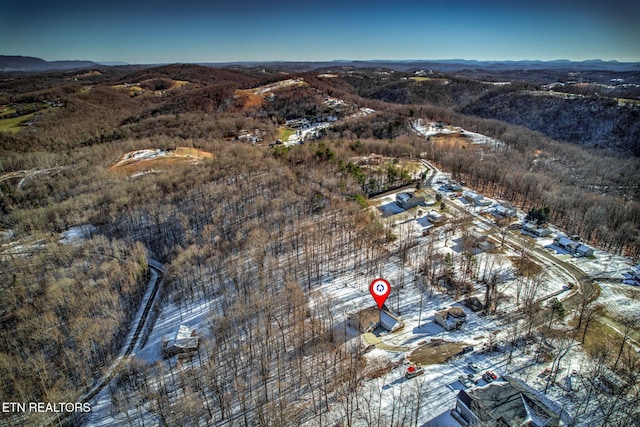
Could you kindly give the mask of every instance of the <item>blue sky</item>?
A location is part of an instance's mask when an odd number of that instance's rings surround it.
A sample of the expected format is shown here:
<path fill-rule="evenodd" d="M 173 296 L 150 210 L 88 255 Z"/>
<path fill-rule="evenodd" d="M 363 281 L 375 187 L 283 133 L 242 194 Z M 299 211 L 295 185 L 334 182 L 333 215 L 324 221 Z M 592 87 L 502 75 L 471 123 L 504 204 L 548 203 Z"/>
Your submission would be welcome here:
<path fill-rule="evenodd" d="M 79 59 L 136 63 L 256 61 L 280 60 L 303 61 L 347 59 L 473 59 L 480 60 L 567 59 L 574 60 L 597 59 L 627 61 L 640 61 L 640 0 L 531 1 L 517 0 L 380 1 L 318 0 L 307 2 L 283 0 L 264 1 L 242 0 L 221 3 L 213 1 L 117 0 L 95 4 L 89 1 L 0 0 L 0 54 L 34 56 L 48 60 Z"/>

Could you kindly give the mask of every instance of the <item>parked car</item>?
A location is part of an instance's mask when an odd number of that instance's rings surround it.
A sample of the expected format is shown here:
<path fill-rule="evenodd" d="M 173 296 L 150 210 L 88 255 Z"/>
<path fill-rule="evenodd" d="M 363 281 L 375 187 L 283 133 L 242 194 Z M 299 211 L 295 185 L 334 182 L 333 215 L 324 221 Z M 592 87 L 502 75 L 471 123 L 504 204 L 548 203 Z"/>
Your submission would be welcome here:
<path fill-rule="evenodd" d="M 474 374 L 468 374 L 467 377 L 472 383 L 477 384 L 478 382 L 478 380 L 476 379 Z"/>
<path fill-rule="evenodd" d="M 459 380 L 466 388 L 470 388 L 474 386 L 474 384 L 466 377 L 461 375 L 459 378 Z"/>
<path fill-rule="evenodd" d="M 491 383 L 493 380 L 497 379 L 497 375 L 494 373 L 490 371 L 486 371 L 482 376 L 482 377 L 487 383 Z"/>
<path fill-rule="evenodd" d="M 472 363 L 470 362 L 467 366 L 472 372 L 476 373 L 480 372 L 480 370 L 479 366 L 474 363 Z"/>
<path fill-rule="evenodd" d="M 407 379 L 410 379 L 423 374 L 424 372 L 424 368 L 415 366 L 416 365 L 409 365 L 406 370 L 405 375 Z"/>

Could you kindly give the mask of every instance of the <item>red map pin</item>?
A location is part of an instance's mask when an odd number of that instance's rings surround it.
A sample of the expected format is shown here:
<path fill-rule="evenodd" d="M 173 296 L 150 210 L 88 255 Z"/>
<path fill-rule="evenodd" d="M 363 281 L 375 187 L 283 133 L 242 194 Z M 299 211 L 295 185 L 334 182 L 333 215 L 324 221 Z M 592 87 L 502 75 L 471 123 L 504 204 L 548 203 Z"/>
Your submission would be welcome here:
<path fill-rule="evenodd" d="M 378 278 L 371 282 L 369 289 L 371 294 L 378 305 L 379 309 L 381 309 L 391 290 L 391 287 L 388 281 L 382 278 Z"/>

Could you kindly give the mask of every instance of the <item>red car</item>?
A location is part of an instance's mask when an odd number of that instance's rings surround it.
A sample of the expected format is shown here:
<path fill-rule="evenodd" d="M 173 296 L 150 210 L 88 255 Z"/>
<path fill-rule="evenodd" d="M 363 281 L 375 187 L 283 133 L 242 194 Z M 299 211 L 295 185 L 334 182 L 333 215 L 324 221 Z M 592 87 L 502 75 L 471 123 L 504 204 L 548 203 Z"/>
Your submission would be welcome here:
<path fill-rule="evenodd" d="M 498 378 L 496 374 L 490 371 L 486 371 L 482 376 L 485 381 L 489 383 Z"/>

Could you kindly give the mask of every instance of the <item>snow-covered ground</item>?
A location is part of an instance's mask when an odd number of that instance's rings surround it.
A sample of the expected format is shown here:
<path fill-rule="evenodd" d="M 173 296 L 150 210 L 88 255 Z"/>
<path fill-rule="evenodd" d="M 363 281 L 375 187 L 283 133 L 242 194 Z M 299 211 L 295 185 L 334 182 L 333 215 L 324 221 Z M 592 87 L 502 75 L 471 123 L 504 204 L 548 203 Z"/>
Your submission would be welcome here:
<path fill-rule="evenodd" d="M 373 366 L 398 366 L 380 377 L 367 380 L 362 388 L 362 396 L 373 396 L 372 406 L 381 405 L 382 424 L 391 422 L 390 414 L 399 410 L 399 400 L 406 402 L 411 399 L 420 399 L 417 425 L 434 426 L 460 426 L 450 414 L 459 391 L 466 388 L 458 378 L 473 373 L 468 367 L 468 363 L 475 363 L 482 370 L 476 375 L 479 387 L 487 384 L 479 375 L 488 370 L 500 376 L 507 374 L 512 375 L 524 381 L 538 391 L 543 391 L 547 385 L 547 378 L 540 375 L 551 363 L 534 363 L 534 348 L 530 347 L 524 352 L 520 349 L 515 349 L 511 363 L 507 363 L 507 353 L 481 351 L 488 341 L 497 343 L 507 340 L 507 327 L 494 317 L 478 315 L 455 301 L 448 295 L 437 292 L 430 298 L 425 297 L 422 302 L 422 313 L 420 313 L 420 296 L 415 286 L 410 283 L 410 273 L 390 261 L 381 268 L 380 275 L 390 281 L 393 290 L 387 301 L 388 306 L 399 312 L 406 327 L 395 333 L 381 336 L 382 342 L 391 347 L 409 347 L 406 352 L 384 350 L 377 348 L 366 354 L 367 364 Z M 442 339 L 474 346 L 475 351 L 446 363 L 426 366 L 424 375 L 411 379 L 405 378 L 406 356 L 422 343 Z M 340 277 L 325 281 L 319 287 L 320 291 L 330 296 L 335 302 L 335 311 L 338 321 L 349 313 L 371 306 L 374 302 L 368 291 L 369 277 Z M 468 320 L 461 330 L 447 331 L 434 323 L 434 312 L 451 306 L 464 307 Z M 562 378 L 574 370 L 587 373 L 586 360 L 580 348 L 575 348 L 567 355 L 562 363 L 558 380 L 562 384 Z M 571 414 L 575 413 L 577 402 L 576 393 L 570 394 L 558 384 L 547 389 L 547 396 L 561 405 Z M 404 289 L 397 290 L 399 283 L 405 283 Z M 334 414 L 336 422 L 340 419 L 340 414 Z M 349 335 L 356 335 L 354 330 Z"/>
<path fill-rule="evenodd" d="M 433 122 L 426 123 L 421 119 L 417 119 L 411 124 L 414 131 L 425 138 L 432 136 L 445 135 L 460 135 L 469 139 L 472 144 L 491 144 L 495 146 L 500 145 L 499 141 L 481 134 L 465 130 L 459 127 L 446 126 Z"/>
<path fill-rule="evenodd" d="M 431 297 L 426 296 L 415 281 L 421 258 L 415 253 L 403 264 L 397 256 L 387 257 L 372 275 L 351 271 L 341 274 L 328 274 L 314 284 L 310 300 L 311 307 L 322 302 L 318 298 L 330 298 L 334 324 L 345 330 L 348 344 L 362 340 L 367 345 L 363 336 L 346 325 L 347 315 L 375 305 L 368 289 L 370 282 L 377 277 L 383 277 L 391 283 L 392 291 L 386 303 L 388 307 L 399 313 L 405 326 L 398 332 L 379 335 L 380 343 L 365 355 L 368 370 L 376 371 L 375 367 L 390 367 L 384 373 L 366 380 L 358 394 L 361 404 L 380 409 L 379 425 L 414 424 L 425 426 L 459 426 L 449 411 L 454 407 L 458 391 L 465 388 L 458 378 L 472 373 L 467 366 L 470 361 L 479 365 L 482 372 L 490 370 L 501 376 L 507 374 L 515 376 L 542 393 L 547 387 L 547 377 L 540 375 L 551 363 L 536 363 L 533 346 L 515 349 L 509 364 L 505 352 L 488 352 L 488 344 L 495 344 L 504 349 L 503 343 L 509 341 L 510 325 L 504 324 L 500 317 L 478 315 L 448 295 L 435 289 Z M 434 227 L 425 217 L 430 207 L 420 207 L 406 212 L 395 203 L 395 193 L 373 200 L 374 210 L 390 226 L 401 242 L 411 240 L 419 246 L 430 241 L 437 252 L 462 258 L 461 229 L 444 225 Z M 205 337 L 210 333 L 209 320 L 215 301 L 197 301 L 188 307 L 178 307 L 171 302 L 166 302 L 146 342 L 134 349 L 136 357 L 151 363 L 162 362 L 162 343 L 173 335 L 179 325 L 187 325 Z M 421 344 L 438 339 L 474 346 L 475 351 L 441 364 L 425 366 L 425 374 L 412 379 L 405 379 L 407 356 Z M 577 371 L 576 382 L 585 382 L 591 365 L 577 344 L 562 361 L 557 385 L 548 387 L 547 396 L 557 402 L 572 416 L 577 412 L 585 390 L 569 392 L 561 386 L 573 370 Z M 504 281 L 497 289 L 508 297 L 500 305 L 500 312 L 510 312 L 516 309 L 516 279 L 513 273 L 513 260 L 520 256 L 518 235 L 506 240 L 506 246 L 496 253 L 479 251 L 475 253 L 476 269 L 481 271 L 498 257 Z M 595 277 L 622 278 L 617 274 L 630 269 L 631 261 L 598 251 L 594 259 L 577 259 L 561 254 L 554 255 Z M 556 294 L 561 301 L 571 292 L 565 285 L 575 279 L 571 273 L 548 257 L 536 256 L 536 260 L 548 274 L 539 291 L 539 298 Z M 487 209 L 473 206 L 457 198 L 447 198 L 447 214 L 450 221 L 470 214 L 473 218 L 467 226 L 491 234 L 492 227 L 480 214 Z M 93 400 L 91 417 L 87 425 L 93 426 L 112 425 L 126 422 L 125 415 L 113 413 L 110 393 L 106 388 Z M 638 300 L 629 297 L 624 284 L 603 283 L 601 298 L 617 307 L 621 316 L 638 310 Z M 447 331 L 434 322 L 435 312 L 454 306 L 462 308 L 467 316 L 467 323 L 459 330 Z M 344 416 L 337 405 L 331 408 L 322 422 L 334 425 Z M 541 250 L 552 243 L 552 238 L 536 239 L 536 246 Z M 437 170 L 432 189 L 440 190 L 438 182 L 444 176 Z M 158 420 L 151 414 L 142 414 L 143 419 L 151 425 Z M 483 285 L 476 284 L 476 294 L 482 301 Z M 594 416 L 592 408 L 588 408 L 582 419 Z M 418 408 L 417 413 L 406 413 L 411 406 Z M 361 418 L 355 425 L 368 425 Z M 310 420 L 304 425 L 315 426 L 315 420 Z M 397 250 L 398 241 L 389 250 Z M 477 386 L 485 385 L 484 380 L 480 379 Z"/>

